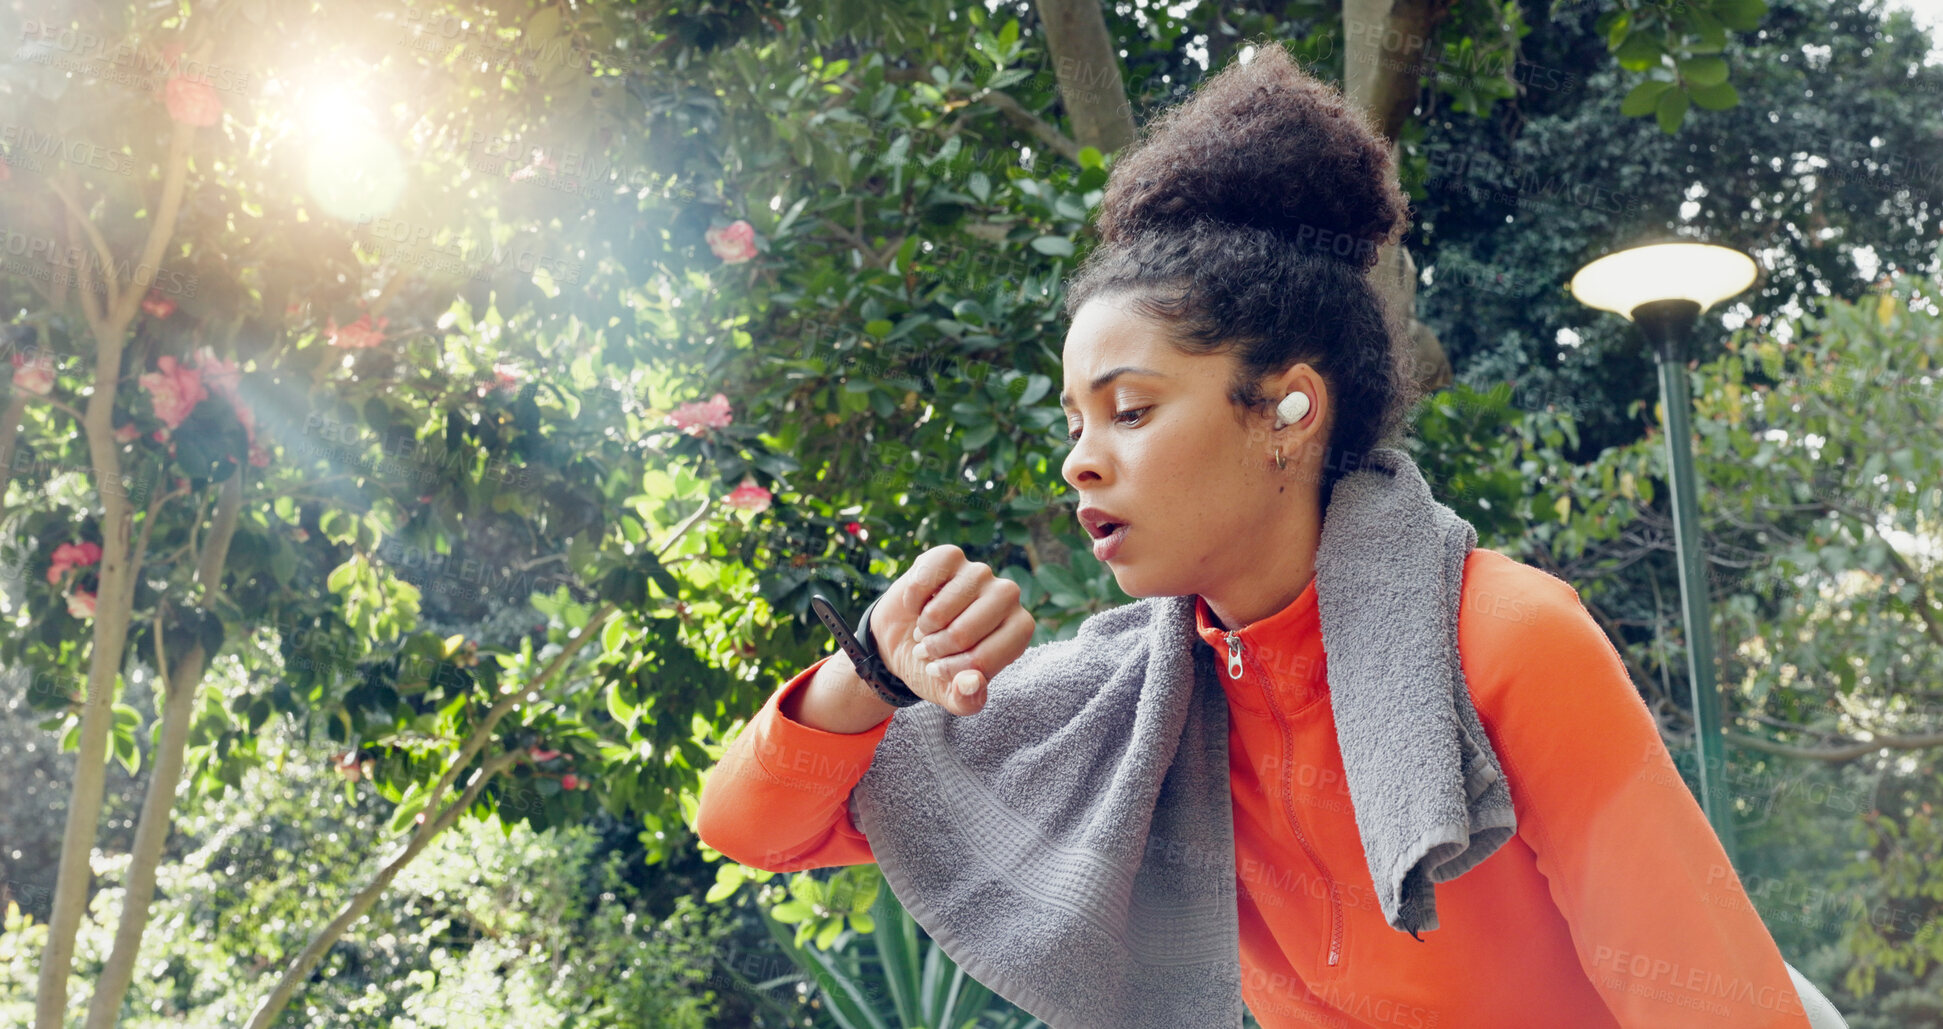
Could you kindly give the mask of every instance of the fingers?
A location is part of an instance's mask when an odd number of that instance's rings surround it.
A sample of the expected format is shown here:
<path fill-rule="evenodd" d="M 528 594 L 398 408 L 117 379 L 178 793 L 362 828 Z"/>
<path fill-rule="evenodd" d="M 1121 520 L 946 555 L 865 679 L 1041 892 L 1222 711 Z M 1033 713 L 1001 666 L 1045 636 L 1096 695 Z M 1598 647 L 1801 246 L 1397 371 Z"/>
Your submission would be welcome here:
<path fill-rule="evenodd" d="M 1013 580 L 999 577 L 984 577 L 978 592 L 969 606 L 934 631 L 926 631 L 925 619 L 931 617 L 928 613 L 920 618 L 917 628 L 924 633 L 918 640 L 918 659 L 926 662 L 955 655 L 970 648 L 1002 625 L 1012 610 L 1018 608 L 1021 595 L 1020 587 Z"/>
<path fill-rule="evenodd" d="M 956 576 L 967 563 L 963 552 L 956 545 L 944 544 L 925 551 L 897 581 L 902 587 L 886 606 L 895 608 L 886 612 L 885 626 L 899 631 L 903 638 L 895 641 L 884 636 L 878 637 L 879 648 L 909 642 L 910 628 L 936 593 Z"/>
<path fill-rule="evenodd" d="M 960 616 L 994 578 L 991 568 L 983 562 L 963 562 L 956 569 L 951 579 L 943 584 L 929 600 L 923 604 L 915 620 L 914 640 L 918 634 L 927 634 L 943 629 Z"/>
<path fill-rule="evenodd" d="M 1012 663 L 1027 649 L 1037 624 L 1028 612 L 1014 602 L 1010 613 L 996 630 L 983 636 L 970 650 L 935 659 L 936 675 L 927 675 L 926 681 L 941 705 L 957 715 L 973 714 L 982 709 L 988 694 L 984 688 L 991 676 Z M 967 694 L 958 686 L 961 679 L 973 682 L 973 692 Z"/>

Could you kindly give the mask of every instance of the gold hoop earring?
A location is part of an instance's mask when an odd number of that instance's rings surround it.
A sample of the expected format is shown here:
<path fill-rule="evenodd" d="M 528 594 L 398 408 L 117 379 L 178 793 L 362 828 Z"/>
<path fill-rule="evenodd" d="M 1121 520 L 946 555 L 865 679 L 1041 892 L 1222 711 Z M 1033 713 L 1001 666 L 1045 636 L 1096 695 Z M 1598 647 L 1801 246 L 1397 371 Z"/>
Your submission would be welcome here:
<path fill-rule="evenodd" d="M 1282 449 L 1279 445 L 1276 449 L 1276 461 L 1278 470 L 1285 470 L 1285 460 L 1282 453 Z"/>

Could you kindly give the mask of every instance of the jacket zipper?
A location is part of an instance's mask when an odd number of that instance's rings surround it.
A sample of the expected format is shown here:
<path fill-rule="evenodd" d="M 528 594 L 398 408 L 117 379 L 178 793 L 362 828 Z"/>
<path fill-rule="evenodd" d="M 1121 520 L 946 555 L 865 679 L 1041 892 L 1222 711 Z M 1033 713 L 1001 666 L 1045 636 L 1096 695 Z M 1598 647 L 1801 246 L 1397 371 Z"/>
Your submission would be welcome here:
<path fill-rule="evenodd" d="M 1257 683 L 1275 718 L 1282 743 L 1283 771 L 1281 778 L 1283 804 L 1293 830 L 1304 851 L 1323 875 L 1328 886 L 1331 901 L 1332 931 L 1327 965 L 1333 967 L 1339 964 L 1342 920 L 1337 884 L 1318 855 L 1310 846 L 1302 831 L 1293 806 L 1290 785 L 1290 762 L 1292 758 L 1292 739 L 1288 732 L 1282 711 L 1276 703 L 1268 684 L 1262 677 L 1258 676 Z M 1228 673 L 1232 679 L 1241 679 L 1244 669 L 1242 658 L 1243 642 L 1235 631 L 1224 633 L 1229 648 Z"/>

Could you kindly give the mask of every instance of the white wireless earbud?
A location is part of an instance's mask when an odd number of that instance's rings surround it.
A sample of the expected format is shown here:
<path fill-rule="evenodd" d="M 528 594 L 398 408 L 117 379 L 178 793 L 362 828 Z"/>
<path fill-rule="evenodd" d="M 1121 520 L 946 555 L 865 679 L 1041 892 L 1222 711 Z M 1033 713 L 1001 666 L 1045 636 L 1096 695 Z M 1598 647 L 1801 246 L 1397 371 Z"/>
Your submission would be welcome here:
<path fill-rule="evenodd" d="M 1288 394 L 1277 406 L 1278 420 L 1277 429 L 1296 422 L 1308 413 L 1310 406 L 1310 399 L 1306 393 L 1295 391 Z"/>

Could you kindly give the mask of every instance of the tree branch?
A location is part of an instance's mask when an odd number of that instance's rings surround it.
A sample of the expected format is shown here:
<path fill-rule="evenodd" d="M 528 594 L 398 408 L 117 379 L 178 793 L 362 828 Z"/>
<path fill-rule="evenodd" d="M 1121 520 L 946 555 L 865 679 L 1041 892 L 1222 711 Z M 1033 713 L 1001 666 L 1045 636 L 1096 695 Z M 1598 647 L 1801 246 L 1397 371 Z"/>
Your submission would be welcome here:
<path fill-rule="evenodd" d="M 249 1029 L 268 1029 L 334 943 L 369 910 L 402 869 L 415 859 L 438 833 L 451 825 L 462 812 L 470 808 L 490 780 L 520 757 L 517 751 L 495 756 L 483 763 L 463 793 L 448 807 L 420 825 L 405 848 L 389 862 L 364 888 L 360 890 L 334 919 L 319 931 L 286 970 L 270 994 L 261 1002 L 248 1023 Z"/>
<path fill-rule="evenodd" d="M 1854 741 L 1831 747 L 1800 747 L 1736 733 L 1725 733 L 1724 737 L 1728 742 L 1754 750 L 1788 757 L 1837 763 L 1849 761 L 1881 750 L 1917 750 L 1943 746 L 1943 732 L 1901 736 L 1881 736 L 1865 741 Z"/>
<path fill-rule="evenodd" d="M 1015 125 L 1023 129 L 1051 149 L 1076 164 L 1079 160 L 1081 145 L 1064 135 L 1057 127 L 1025 109 L 1015 98 L 1001 91 L 987 89 L 972 97 L 971 101 L 990 103 Z"/>

